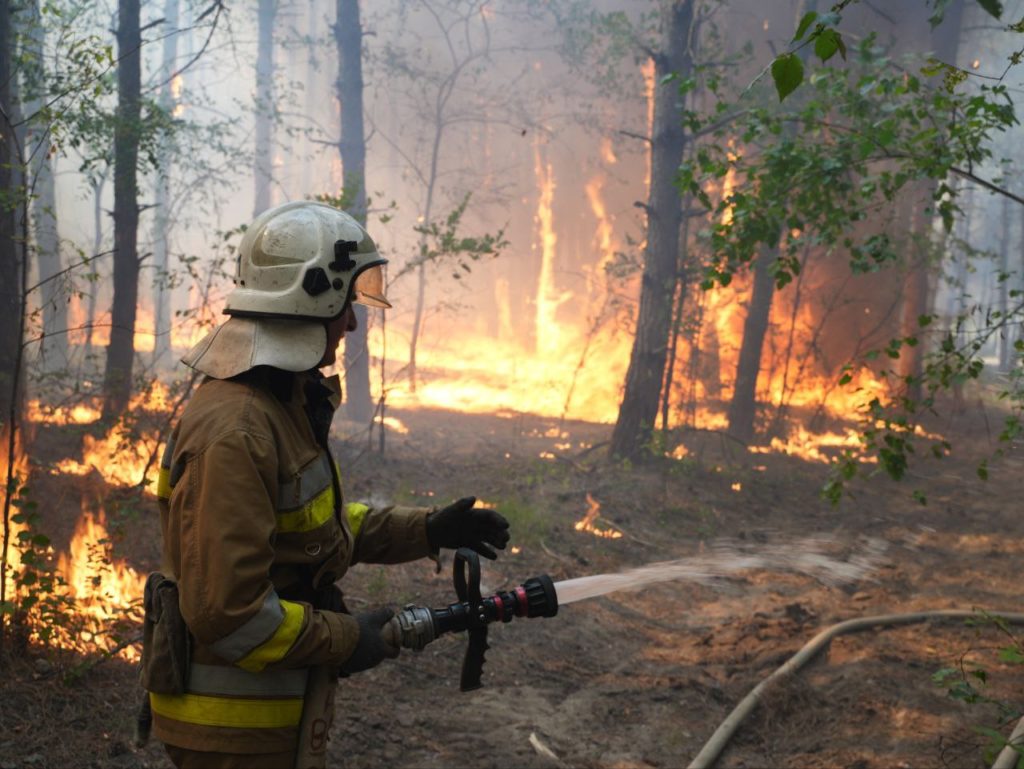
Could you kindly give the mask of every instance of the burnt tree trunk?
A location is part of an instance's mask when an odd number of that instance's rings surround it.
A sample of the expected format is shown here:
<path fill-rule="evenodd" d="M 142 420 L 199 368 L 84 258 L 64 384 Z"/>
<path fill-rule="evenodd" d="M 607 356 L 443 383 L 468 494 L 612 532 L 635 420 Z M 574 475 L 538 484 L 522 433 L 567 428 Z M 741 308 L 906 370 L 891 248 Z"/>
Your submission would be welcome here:
<path fill-rule="evenodd" d="M 694 0 L 676 0 L 668 10 L 663 27 L 661 49 L 654 57 L 655 69 L 654 113 L 651 143 L 651 178 L 647 206 L 648 232 L 636 333 L 626 377 L 623 397 L 611 441 L 611 456 L 633 460 L 640 459 L 648 453 L 664 379 L 677 271 L 681 218 L 681 199 L 673 177 L 681 162 L 685 143 L 682 127 L 683 97 L 676 82 L 665 77 L 673 73 L 686 77 L 692 68 L 689 42 L 694 19 Z"/>
<path fill-rule="evenodd" d="M 277 0 L 258 0 L 258 39 L 256 73 L 256 99 L 254 165 L 254 217 L 271 206 L 271 188 L 273 177 L 273 116 L 274 112 L 273 91 L 274 66 L 273 31 L 277 9 Z"/>
<path fill-rule="evenodd" d="M 775 285 L 771 269 L 778 255 L 774 248 L 763 247 L 753 267 L 753 288 L 747 315 L 744 323 L 743 338 L 737 364 L 733 396 L 728 411 L 728 433 L 738 439 L 748 443 L 753 437 L 756 414 L 756 388 L 764 342 L 768 327 Z"/>
<path fill-rule="evenodd" d="M 153 238 L 154 246 L 153 308 L 154 316 L 154 345 L 153 358 L 154 364 L 168 357 L 171 351 L 170 273 L 170 262 L 169 258 L 171 217 L 169 209 L 171 196 L 170 181 L 172 158 L 172 146 L 170 138 L 165 134 L 160 142 L 157 177 L 155 186 Z M 160 110 L 173 116 L 176 100 L 174 82 L 177 49 L 180 0 L 166 0 L 164 7 L 165 33 L 160 74 L 162 84 L 159 100 Z"/>
<path fill-rule="evenodd" d="M 346 199 L 351 201 L 349 212 L 365 226 L 367 217 L 366 164 L 366 146 L 364 128 L 362 59 L 362 33 L 359 0 L 337 0 L 335 35 L 338 57 L 337 97 L 341 107 L 341 132 L 338 146 L 343 172 L 343 185 Z M 354 305 L 358 326 L 356 331 L 346 335 L 344 353 L 346 392 L 346 414 L 350 420 L 367 425 L 374 416 L 369 379 L 369 354 L 367 342 L 367 308 L 361 305 Z"/>
<path fill-rule="evenodd" d="M 3 110 L 0 127 L 0 420 L 6 423 L 13 403 L 19 345 L 19 319 L 21 315 L 20 268 L 17 217 L 19 202 L 23 196 L 19 187 L 16 169 L 20 162 L 14 129 L 9 120 L 16 113 L 14 101 L 16 90 L 13 86 L 14 31 L 10 3 L 3 1 L 0 5 L 0 106 Z"/>
<path fill-rule="evenodd" d="M 137 235 L 139 216 L 137 178 L 137 166 L 140 135 L 141 44 L 140 23 L 140 0 L 119 0 L 118 9 L 117 47 L 118 51 L 118 102 L 114 131 L 114 224 L 113 295 L 110 336 L 106 359 L 103 412 L 104 419 L 116 418 L 126 408 L 131 394 L 135 328 L 138 294 L 139 262 L 137 251 Z"/>

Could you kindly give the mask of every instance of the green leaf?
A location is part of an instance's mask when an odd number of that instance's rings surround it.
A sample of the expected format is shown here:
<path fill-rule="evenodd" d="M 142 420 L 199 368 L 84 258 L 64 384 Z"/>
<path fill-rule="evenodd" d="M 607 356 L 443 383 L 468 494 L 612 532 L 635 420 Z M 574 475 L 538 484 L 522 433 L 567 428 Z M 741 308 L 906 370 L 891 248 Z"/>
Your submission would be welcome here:
<path fill-rule="evenodd" d="M 802 83 L 804 76 L 804 70 L 803 63 L 799 57 L 792 53 L 787 53 L 776 58 L 771 65 L 771 74 L 777 90 L 780 103 Z"/>
<path fill-rule="evenodd" d="M 998 19 L 1001 18 L 1003 11 L 1002 3 L 997 0 L 977 0 L 979 5 L 987 12 L 994 17 Z"/>
<path fill-rule="evenodd" d="M 999 660 L 1006 663 L 1015 664 L 1024 664 L 1024 653 L 1022 653 L 1020 649 L 1012 646 L 1001 648 L 998 655 Z"/>
<path fill-rule="evenodd" d="M 840 42 L 839 35 L 834 29 L 825 29 L 816 37 L 814 47 L 815 53 L 823 62 L 827 62 L 840 49 Z"/>
<path fill-rule="evenodd" d="M 979 478 L 984 481 L 988 481 L 989 474 L 987 466 L 987 460 L 982 460 L 979 464 L 976 471 Z"/>
<path fill-rule="evenodd" d="M 794 36 L 791 42 L 796 42 L 802 39 L 807 30 L 813 22 L 817 19 L 818 15 L 816 11 L 810 11 L 803 16 L 799 23 Z"/>

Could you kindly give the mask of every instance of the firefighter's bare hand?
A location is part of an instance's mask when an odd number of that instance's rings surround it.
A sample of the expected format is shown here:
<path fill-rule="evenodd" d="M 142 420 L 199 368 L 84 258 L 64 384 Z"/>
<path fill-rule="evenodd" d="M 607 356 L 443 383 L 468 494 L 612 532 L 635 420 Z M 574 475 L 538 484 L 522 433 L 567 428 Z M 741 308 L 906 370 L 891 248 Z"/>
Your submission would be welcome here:
<path fill-rule="evenodd" d="M 474 508 L 476 501 L 475 497 L 467 497 L 459 500 L 451 505 L 428 515 L 426 523 L 428 541 L 432 549 L 468 547 L 487 558 L 494 560 L 497 555 L 492 548 L 504 549 L 509 540 L 509 522 L 495 510 L 483 508 Z"/>
<path fill-rule="evenodd" d="M 386 637 L 384 631 L 395 614 L 391 608 L 383 607 L 359 614 L 354 617 L 359 627 L 359 634 L 357 644 L 352 654 L 346 662 L 341 665 L 341 669 L 344 674 L 356 673 L 378 666 L 384 659 L 398 657 L 400 649 L 389 643 L 390 634 Z"/>

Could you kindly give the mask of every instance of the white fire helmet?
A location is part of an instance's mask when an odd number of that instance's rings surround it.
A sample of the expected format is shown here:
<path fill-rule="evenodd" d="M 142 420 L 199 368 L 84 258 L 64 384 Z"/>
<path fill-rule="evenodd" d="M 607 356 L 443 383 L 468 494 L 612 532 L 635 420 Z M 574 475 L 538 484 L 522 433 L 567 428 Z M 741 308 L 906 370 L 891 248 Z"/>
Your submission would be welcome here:
<path fill-rule="evenodd" d="M 259 215 L 245 233 L 240 244 L 234 290 L 228 296 L 224 312 L 232 317 L 208 335 L 183 357 L 182 362 L 214 378 L 229 378 L 261 364 L 292 371 L 302 371 L 316 366 L 324 355 L 327 341 L 325 323 L 340 316 L 349 301 L 383 309 L 392 306 L 385 300 L 381 266 L 386 263 L 363 227 L 349 215 L 330 206 L 312 201 L 296 201 L 272 208 Z"/>

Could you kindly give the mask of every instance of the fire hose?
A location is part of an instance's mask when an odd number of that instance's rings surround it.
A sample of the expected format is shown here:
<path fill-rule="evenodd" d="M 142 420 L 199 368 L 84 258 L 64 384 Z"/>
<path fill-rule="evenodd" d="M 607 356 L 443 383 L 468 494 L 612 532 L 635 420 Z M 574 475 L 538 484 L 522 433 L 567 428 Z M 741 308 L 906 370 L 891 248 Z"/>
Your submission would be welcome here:
<path fill-rule="evenodd" d="M 754 709 L 769 687 L 780 680 L 798 671 L 824 648 L 837 636 L 878 628 L 920 623 L 931 620 L 969 619 L 977 616 L 977 612 L 968 610 L 935 610 L 903 614 L 879 615 L 848 620 L 828 627 L 816 635 L 785 663 L 762 681 L 741 700 L 720 725 L 689 765 L 688 769 L 709 769 L 715 762 L 743 721 Z M 1024 733 L 1024 720 L 1022 720 L 994 765 L 992 769 L 1009 769 L 1014 766 L 1019 755 L 1012 746 Z M 1000 617 L 1013 624 L 1024 624 L 1024 613 L 997 613 Z"/>

